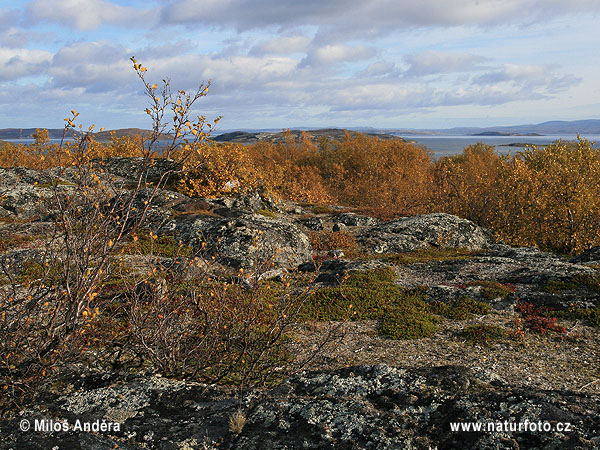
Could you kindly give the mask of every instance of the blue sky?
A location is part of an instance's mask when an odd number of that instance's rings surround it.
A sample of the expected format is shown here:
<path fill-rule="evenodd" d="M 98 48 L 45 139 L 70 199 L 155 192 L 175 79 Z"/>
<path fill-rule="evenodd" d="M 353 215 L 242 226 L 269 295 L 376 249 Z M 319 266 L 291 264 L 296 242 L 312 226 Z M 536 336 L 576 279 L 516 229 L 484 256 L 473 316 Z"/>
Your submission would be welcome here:
<path fill-rule="evenodd" d="M 189 90 L 210 79 L 212 83 L 209 95 L 198 103 L 198 113 L 211 118 L 222 114 L 221 129 L 345 126 L 368 126 L 380 128 L 433 128 L 522 124 L 555 120 L 600 119 L 600 2 L 596 0 L 197 0 L 146 1 L 88 0 L 3 0 L 0 4 L 0 128 L 17 127 L 60 128 L 72 108 L 80 112 L 83 124 L 109 128 L 151 127 L 144 111 L 147 102 L 128 58 L 135 56 L 148 69 L 147 80 L 155 82 L 169 77 L 173 88 Z"/>

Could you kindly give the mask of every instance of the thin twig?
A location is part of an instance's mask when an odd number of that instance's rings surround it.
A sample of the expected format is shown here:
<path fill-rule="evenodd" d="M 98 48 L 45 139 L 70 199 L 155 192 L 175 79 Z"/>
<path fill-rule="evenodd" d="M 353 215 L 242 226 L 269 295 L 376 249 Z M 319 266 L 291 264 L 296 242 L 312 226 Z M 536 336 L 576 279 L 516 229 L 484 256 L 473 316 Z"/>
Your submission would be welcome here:
<path fill-rule="evenodd" d="M 588 387 L 597 383 L 600 382 L 600 378 L 597 379 L 591 382 L 586 384 L 579 389 L 578 392 L 580 392 L 587 387 Z"/>

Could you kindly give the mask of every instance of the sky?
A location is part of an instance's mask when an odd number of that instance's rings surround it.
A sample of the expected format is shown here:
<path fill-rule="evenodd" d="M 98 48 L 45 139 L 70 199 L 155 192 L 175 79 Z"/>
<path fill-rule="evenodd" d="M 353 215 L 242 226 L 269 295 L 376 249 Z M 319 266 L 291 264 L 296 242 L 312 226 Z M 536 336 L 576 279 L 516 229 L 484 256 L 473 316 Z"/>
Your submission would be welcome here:
<path fill-rule="evenodd" d="M 79 0 L 1 0 L 0 5 L 0 128 L 62 127 L 72 108 L 79 112 L 80 123 L 109 129 L 152 126 L 144 110 L 149 102 L 129 59 L 133 56 L 147 68 L 146 80 L 158 84 L 168 79 L 173 90 L 191 91 L 210 80 L 209 95 L 199 100 L 195 113 L 211 119 L 221 115 L 220 130 L 303 127 L 446 128 L 457 126 L 515 125 L 553 120 L 600 119 L 600 1 L 594 0 Z"/>

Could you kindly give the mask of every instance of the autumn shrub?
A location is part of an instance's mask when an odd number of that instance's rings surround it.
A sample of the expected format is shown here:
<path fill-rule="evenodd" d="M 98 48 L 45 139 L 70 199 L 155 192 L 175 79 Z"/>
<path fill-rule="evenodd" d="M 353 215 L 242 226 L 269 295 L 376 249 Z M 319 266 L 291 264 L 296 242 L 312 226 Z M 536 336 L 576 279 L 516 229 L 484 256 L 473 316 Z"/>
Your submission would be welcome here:
<path fill-rule="evenodd" d="M 260 180 L 244 146 L 240 144 L 227 143 L 223 144 L 208 142 L 203 142 L 194 146 L 185 164 L 184 170 L 180 177 L 178 189 L 183 193 L 192 197 L 212 197 L 250 191 L 260 185 Z"/>
<path fill-rule="evenodd" d="M 257 169 L 257 173 L 270 192 L 280 198 L 301 202 L 320 203 L 327 203 L 333 200 L 319 166 L 323 156 L 314 143 L 309 133 L 302 133 L 297 140 L 289 130 L 284 130 L 284 141 L 279 143 L 259 142 L 246 147 L 246 151 Z"/>
<path fill-rule="evenodd" d="M 540 247 L 567 253 L 577 253 L 600 243 L 600 151 L 587 140 L 580 138 L 574 142 L 558 141 L 544 148 L 534 147 L 527 149 L 514 158 L 514 165 L 518 160 L 520 180 L 517 184 L 512 179 L 508 186 L 503 186 L 504 194 L 503 202 L 499 207 L 505 221 L 513 220 L 527 229 L 526 233 L 535 238 L 534 242 Z M 516 208 L 520 208 L 516 217 L 508 215 Z M 527 199 L 527 191 L 532 192 Z"/>
<path fill-rule="evenodd" d="M 316 253 L 316 257 L 323 253 L 329 253 L 335 250 L 342 250 L 346 255 L 351 257 L 358 255 L 359 251 L 358 244 L 353 234 L 343 231 L 339 231 L 335 232 L 331 231 L 314 231 L 310 230 L 306 232 L 312 248 Z"/>
<path fill-rule="evenodd" d="M 504 159 L 495 152 L 494 146 L 479 143 L 465 148 L 461 154 L 443 158 L 436 162 L 434 170 L 435 187 L 436 191 L 434 208 L 444 212 L 448 212 L 473 221 L 484 226 L 490 226 L 497 207 L 497 178 Z"/>
<path fill-rule="evenodd" d="M 329 147 L 323 152 L 320 170 L 333 197 L 341 204 L 358 207 L 363 206 L 375 207 L 391 211 L 413 214 L 427 211 L 431 198 L 433 183 L 430 153 L 422 148 L 399 140 L 382 140 L 364 135 L 347 133 L 343 141 Z"/>
<path fill-rule="evenodd" d="M 557 141 L 545 147 L 530 147 L 512 156 L 500 156 L 495 153 L 493 147 L 479 144 L 465 148 L 462 154 L 441 159 L 435 166 L 435 176 L 437 209 L 464 217 L 493 230 L 501 238 L 512 245 L 527 246 L 535 245 L 543 249 L 567 253 L 577 253 L 600 243 L 600 151 L 587 139 L 579 138 L 575 142 Z"/>
<path fill-rule="evenodd" d="M 555 317 L 548 317 L 549 308 L 540 307 L 528 302 L 522 302 L 515 305 L 515 310 L 520 313 L 525 326 L 529 329 L 537 333 L 542 334 L 553 332 L 560 335 L 566 333 L 566 329 L 558 324 L 558 319 Z"/>
<path fill-rule="evenodd" d="M 302 292 L 303 288 L 295 285 L 293 280 L 287 279 L 282 282 L 261 281 L 248 286 L 204 277 L 191 281 L 173 280 L 159 289 L 136 289 L 141 280 L 131 284 L 127 290 L 127 310 L 128 332 L 126 337 L 127 349 L 144 364 L 167 376 L 191 378 L 212 383 L 222 382 L 246 386 L 271 382 L 285 374 L 292 364 L 302 364 L 289 352 L 287 344 L 292 327 L 307 297 Z M 150 282 L 154 278 L 144 278 Z"/>
<path fill-rule="evenodd" d="M 5 281 L 0 290 L 0 385 L 5 393 L 3 402 L 18 404 L 25 399 L 34 397 L 45 384 L 45 377 L 59 367 L 64 368 L 81 360 L 81 353 L 86 349 L 91 320 L 102 314 L 102 285 L 109 279 L 111 262 L 119 255 L 128 237 L 144 225 L 158 192 L 178 169 L 166 169 L 150 187 L 146 182 L 154 154 L 152 146 L 166 127 L 163 123 L 164 112 L 168 110 L 176 117 L 171 126 L 173 141 L 162 150 L 165 158 L 177 156 L 182 165 L 186 159 L 185 149 L 190 149 L 206 137 L 203 128 L 207 121 L 202 117 L 190 118 L 192 105 L 206 94 L 206 88 L 202 85 L 196 93 L 171 92 L 169 83 L 165 82 L 161 89 L 145 80 L 145 68 L 132 59 L 134 67 L 150 100 L 150 108 L 146 109 L 153 122 L 153 130 L 142 151 L 135 186 L 130 190 L 119 189 L 112 178 L 102 171 L 94 161 L 96 157 L 92 135 L 94 127 L 84 128 L 75 124 L 78 114 L 75 110 L 66 121 L 64 136 L 72 132 L 72 142 L 56 144 L 48 142 L 47 133 L 38 132 L 34 145 L 23 150 L 25 158 L 34 154 L 42 164 L 34 168 L 56 165 L 59 178 L 68 170 L 72 185 L 65 190 L 55 182 L 51 187 L 51 194 L 44 199 L 47 209 L 52 212 L 53 229 L 45 237 L 45 247 L 33 257 L 31 264 L 25 267 L 8 257 L 0 262 Z M 179 139 L 183 139 L 183 148 L 179 149 Z"/>
<path fill-rule="evenodd" d="M 507 334 L 504 328 L 495 325 L 483 324 L 473 325 L 465 327 L 462 331 L 461 335 L 470 342 L 477 344 L 488 346 L 506 336 Z"/>

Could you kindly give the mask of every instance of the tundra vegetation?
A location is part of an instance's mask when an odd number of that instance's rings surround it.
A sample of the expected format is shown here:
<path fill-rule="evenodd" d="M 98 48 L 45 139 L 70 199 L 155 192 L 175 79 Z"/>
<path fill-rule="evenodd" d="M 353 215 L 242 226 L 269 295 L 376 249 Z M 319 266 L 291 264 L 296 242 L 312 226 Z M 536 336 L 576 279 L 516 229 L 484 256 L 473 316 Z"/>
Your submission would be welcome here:
<path fill-rule="evenodd" d="M 531 148 L 513 155 L 500 155 L 484 143 L 468 147 L 459 155 L 434 160 L 428 149 L 398 140 L 383 140 L 349 132 L 341 142 L 322 139 L 316 143 L 306 132 L 297 141 L 290 132 L 284 143 L 218 144 L 208 138 L 219 119 L 210 122 L 203 116 L 192 117 L 192 106 L 208 93 L 209 84 L 200 86 L 195 92 L 173 91 L 167 80 L 160 87 L 146 80 L 146 68 L 132 58 L 132 62 L 150 102 L 146 112 L 152 123 L 152 133 L 143 137 L 112 137 L 110 142 L 95 142 L 94 127 L 77 126 L 78 112 L 66 119 L 65 138 L 73 131 L 72 140 L 52 144 L 45 130 L 38 130 L 33 145 L 0 143 L 0 166 L 54 170 L 56 181 L 43 186 L 52 192 L 46 199 L 53 227 L 44 239 L 44 252 L 24 261 L 3 260 L 0 297 L 0 403 L 18 405 L 38 395 L 42 387 L 57 380 L 59 372 L 102 362 L 109 369 L 124 368 L 131 371 L 158 370 L 164 375 L 191 378 L 210 383 L 227 382 L 245 386 L 268 383 L 307 361 L 293 361 L 286 346 L 298 321 L 380 320 L 379 334 L 397 339 L 431 336 L 445 319 L 463 320 L 490 312 L 488 306 L 464 296 L 445 304 L 428 303 L 420 289 L 405 289 L 395 284 L 393 269 L 379 269 L 349 275 L 337 286 L 308 292 L 307 275 L 282 274 L 278 279 L 239 283 L 244 270 L 215 278 L 203 254 L 169 236 L 158 236 L 148 224 L 152 209 L 166 187 L 191 197 L 206 198 L 257 191 L 307 206 L 315 213 L 338 211 L 331 205 L 343 205 L 381 219 L 434 212 L 452 213 L 488 228 L 509 244 L 538 247 L 566 254 L 576 254 L 600 244 L 600 152 L 589 140 L 559 141 L 544 148 Z M 315 252 L 341 250 L 361 259 L 356 239 L 345 232 L 314 231 L 308 234 Z M 138 158 L 139 168 L 134 185 L 120 186 L 103 165 L 107 157 Z M 443 259 L 461 259 L 475 254 L 465 249 L 441 250 L 430 256 L 427 251 L 383 256 L 397 264 L 428 261 L 443 254 Z M 521 323 L 540 332 L 562 332 L 555 319 L 529 305 L 522 305 Z M 482 280 L 471 284 L 490 300 L 512 294 L 510 286 Z M 496 328 L 472 327 L 463 332 L 470 340 L 487 344 L 504 336 Z M 141 268 L 131 263 L 131 256 L 176 260 L 177 267 L 152 264 Z M 0 242 L 2 251 L 35 238 L 11 238 Z M 548 290 L 561 291 L 567 282 L 548 283 Z M 245 424 L 240 417 L 230 426 L 239 433 Z M 276 215 L 268 209 L 257 210 L 267 221 Z M 157 143 L 167 133 L 172 139 L 158 150 Z M 153 168 L 163 162 L 166 168 L 153 177 Z M 314 346 L 317 352 L 327 342 L 328 336 Z M 598 323 L 596 309 L 587 318 Z M 596 289 L 598 279 L 585 279 Z"/>

